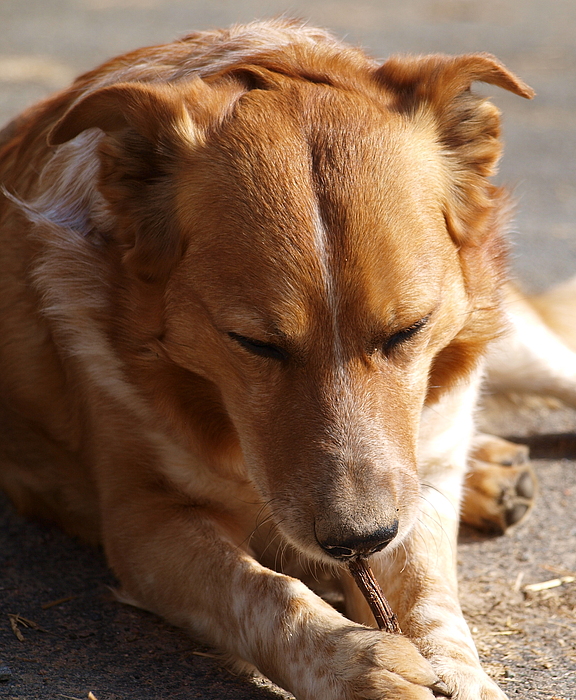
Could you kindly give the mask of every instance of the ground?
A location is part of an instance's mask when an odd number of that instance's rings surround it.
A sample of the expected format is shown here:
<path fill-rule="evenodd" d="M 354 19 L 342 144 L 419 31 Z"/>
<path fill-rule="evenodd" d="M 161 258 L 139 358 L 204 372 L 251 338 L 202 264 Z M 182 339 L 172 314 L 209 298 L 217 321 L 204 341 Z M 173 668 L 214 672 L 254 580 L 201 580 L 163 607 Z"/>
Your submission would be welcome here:
<path fill-rule="evenodd" d="M 6 121 L 35 100 L 65 85 L 73 76 L 112 55 L 145 44 L 170 40 L 189 31 L 288 12 L 323 25 L 381 57 L 396 52 L 493 52 L 537 90 L 537 99 L 529 103 L 490 87 L 489 92 L 504 112 L 504 134 L 507 146 L 500 179 L 515 186 L 519 201 L 512 266 L 526 287 L 537 291 L 576 272 L 576 109 L 576 4 L 571 0 L 407 0 L 394 3 L 375 0 L 245 0 L 204 2 L 193 0 L 4 0 L 0 4 L 0 121 Z M 80 545 L 57 530 L 21 519 L 0 495 L 0 699 L 35 700 L 94 697 L 98 700 L 227 700 L 269 700 L 286 696 L 266 683 L 239 679 L 219 664 L 213 653 L 150 614 L 117 603 L 111 591 L 115 583 L 99 552 Z M 541 490 L 530 518 L 507 536 L 488 540 L 465 532 L 458 552 L 462 602 L 484 664 L 513 700 L 576 700 L 576 582 L 570 582 L 576 570 L 576 413 L 531 403 L 527 406 L 508 403 L 488 410 L 485 419 L 498 434 L 525 438 L 531 445 Z M 562 585 L 539 592 L 525 592 L 526 585 L 565 577 Z"/>

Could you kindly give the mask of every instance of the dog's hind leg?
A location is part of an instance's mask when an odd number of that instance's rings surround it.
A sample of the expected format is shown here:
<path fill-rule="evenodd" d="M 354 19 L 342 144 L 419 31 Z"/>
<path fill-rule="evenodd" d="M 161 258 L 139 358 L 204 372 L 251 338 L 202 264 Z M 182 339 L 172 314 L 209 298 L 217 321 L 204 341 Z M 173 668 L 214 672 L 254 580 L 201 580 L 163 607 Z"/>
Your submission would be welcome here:
<path fill-rule="evenodd" d="M 569 348 L 576 352 L 576 276 L 567 280 L 539 295 L 530 298 L 530 302 L 537 310 L 543 320 Z"/>
<path fill-rule="evenodd" d="M 475 436 L 472 446 L 468 469 L 465 480 L 461 514 L 461 520 L 477 529 L 493 534 L 502 534 L 511 526 L 517 524 L 527 516 L 533 505 L 537 487 L 537 481 L 529 461 L 529 452 L 527 446 L 512 443 L 496 436 L 480 433 Z"/>
<path fill-rule="evenodd" d="M 488 356 L 486 385 L 491 393 L 516 393 L 537 394 L 556 398 L 576 408 L 576 277 L 537 297 L 527 298 L 510 285 L 506 289 L 506 311 L 509 323 L 509 331 L 493 344 Z M 472 446 L 462 506 L 462 521 L 479 529 L 498 535 L 524 519 L 531 508 L 537 488 L 537 481 L 529 463 L 527 447 L 515 444 L 491 435 L 478 434 Z"/>
<path fill-rule="evenodd" d="M 505 307 L 509 323 L 509 332 L 492 344 L 487 360 L 487 388 L 496 393 L 522 393 L 535 394 L 557 398 L 572 407 L 576 407 L 576 278 L 532 300 L 528 299 L 510 285 L 506 289 Z"/>

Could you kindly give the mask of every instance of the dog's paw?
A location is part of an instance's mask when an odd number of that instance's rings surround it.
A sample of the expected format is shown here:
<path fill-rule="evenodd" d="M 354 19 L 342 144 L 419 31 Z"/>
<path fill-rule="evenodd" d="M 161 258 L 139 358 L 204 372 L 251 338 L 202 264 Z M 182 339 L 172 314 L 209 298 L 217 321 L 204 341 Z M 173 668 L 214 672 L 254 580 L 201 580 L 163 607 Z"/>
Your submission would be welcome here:
<path fill-rule="evenodd" d="M 408 639 L 400 635 L 394 635 L 358 626 L 339 631 L 325 639 L 325 644 L 317 644 L 313 659 L 308 659 L 305 672 L 300 675 L 298 686 L 293 691 L 298 700 L 382 700 L 433 700 L 434 696 L 432 689 L 441 682 L 431 665 Z"/>
<path fill-rule="evenodd" d="M 481 670 L 471 669 L 467 669 L 464 671 L 448 672 L 443 674 L 449 692 L 444 695 L 434 695 L 434 697 L 441 698 L 449 697 L 452 700 L 508 700 L 508 696 Z"/>
<path fill-rule="evenodd" d="M 482 462 L 493 463 L 501 466 L 510 467 L 523 466 L 529 464 L 529 451 L 527 445 L 517 444 L 496 436 L 483 433 L 478 433 L 475 437 L 472 446 L 471 457 Z"/>
<path fill-rule="evenodd" d="M 409 640 L 402 636 L 362 630 L 362 635 L 351 635 L 351 657 L 349 662 L 342 665 L 340 674 L 347 684 L 346 698 L 352 700 L 430 700 L 434 697 L 430 688 L 438 682 L 438 676 L 429 663 Z"/>
<path fill-rule="evenodd" d="M 435 695 L 434 697 L 449 697 L 453 700 L 508 700 L 508 696 L 492 681 L 482 669 L 467 667 L 455 670 L 451 669 L 449 663 L 447 668 L 440 662 L 441 674 L 448 688 L 449 694 L 439 696 Z"/>
<path fill-rule="evenodd" d="M 459 640 L 457 635 L 449 639 L 450 634 L 448 629 L 443 631 L 438 630 L 431 636 L 418 641 L 426 650 L 426 656 L 441 679 L 446 691 L 442 694 L 434 694 L 434 697 L 448 697 L 452 700 L 508 700 L 507 696 L 487 674 L 481 666 L 474 648 L 471 639 L 463 637 Z"/>
<path fill-rule="evenodd" d="M 470 459 L 468 472 L 466 476 L 461 520 L 465 523 L 490 534 L 501 534 L 524 519 L 532 508 L 537 488 L 537 481 L 529 462 L 527 446 L 515 444 L 494 436 L 482 435 L 476 439 Z"/>

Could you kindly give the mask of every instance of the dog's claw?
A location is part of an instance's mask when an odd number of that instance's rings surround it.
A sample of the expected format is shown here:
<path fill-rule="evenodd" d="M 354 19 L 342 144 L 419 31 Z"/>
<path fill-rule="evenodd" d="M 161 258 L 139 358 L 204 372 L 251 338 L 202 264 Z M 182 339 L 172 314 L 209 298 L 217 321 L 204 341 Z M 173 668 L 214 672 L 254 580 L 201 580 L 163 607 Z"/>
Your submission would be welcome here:
<path fill-rule="evenodd" d="M 430 689 L 437 695 L 450 698 L 453 696 L 447 685 L 443 681 L 439 680 L 434 683 L 434 684 L 430 686 Z"/>

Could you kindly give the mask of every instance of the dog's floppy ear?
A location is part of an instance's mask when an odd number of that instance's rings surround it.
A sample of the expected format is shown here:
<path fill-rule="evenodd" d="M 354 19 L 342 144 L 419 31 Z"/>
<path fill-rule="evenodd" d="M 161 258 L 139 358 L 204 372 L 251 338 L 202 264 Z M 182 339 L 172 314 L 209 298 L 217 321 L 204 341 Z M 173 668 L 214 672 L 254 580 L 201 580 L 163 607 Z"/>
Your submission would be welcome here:
<path fill-rule="evenodd" d="M 82 98 L 74 104 L 55 125 L 48 136 L 49 145 L 58 145 L 70 140 L 86 129 L 97 127 L 110 134 L 132 128 L 152 142 L 163 132 L 182 123 L 189 124 L 190 118 L 183 103 L 172 86 L 164 84 L 158 85 L 142 83 L 123 83 L 98 89 Z M 201 84 L 208 89 L 202 81 L 195 81 L 194 86 L 199 88 Z"/>
<path fill-rule="evenodd" d="M 457 56 L 435 55 L 416 57 L 392 57 L 376 71 L 376 79 L 395 95 L 394 108 L 416 119 L 424 115 L 434 120 L 438 140 L 447 163 L 449 189 L 446 200 L 446 218 L 449 230 L 455 241 L 460 245 L 482 230 L 491 211 L 492 189 L 486 178 L 494 173 L 501 153 L 499 110 L 486 99 L 473 94 L 470 89 L 473 82 L 478 81 L 493 84 L 526 98 L 533 97 L 534 91 L 491 55 L 481 53 Z"/>
<path fill-rule="evenodd" d="M 123 261 L 139 276 L 145 279 L 154 279 L 165 275 L 178 257 L 182 240 L 174 212 L 174 174 L 183 153 L 192 148 L 202 137 L 202 130 L 190 115 L 189 106 L 202 99 L 202 93 L 212 89 L 198 79 L 187 86 L 185 97 L 172 86 L 140 83 L 126 83 L 98 89 L 76 102 L 53 128 L 48 138 L 50 144 L 59 145 L 74 138 L 86 129 L 99 128 L 108 136 L 99 145 L 100 170 L 98 187 L 109 207 L 114 220 L 112 237 L 123 251 Z"/>

